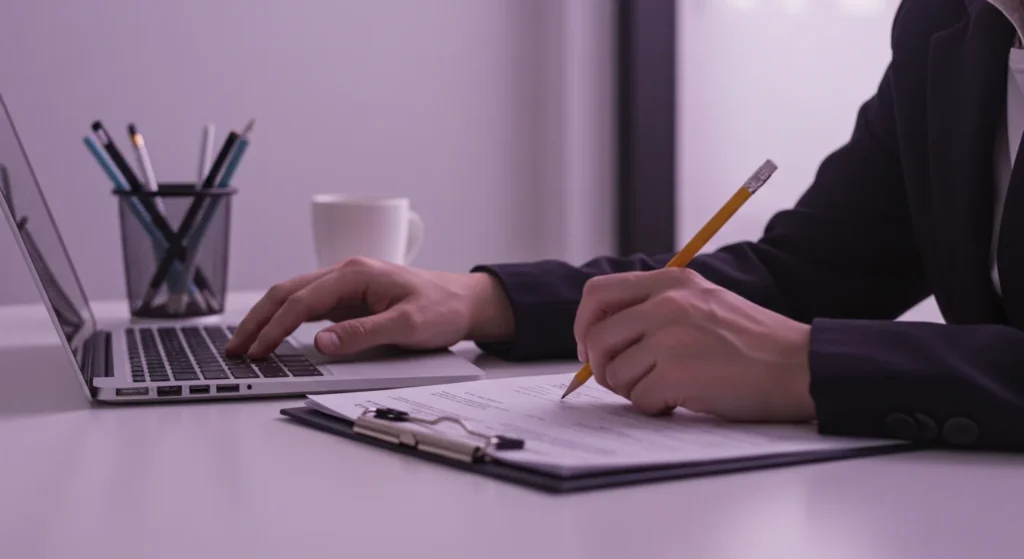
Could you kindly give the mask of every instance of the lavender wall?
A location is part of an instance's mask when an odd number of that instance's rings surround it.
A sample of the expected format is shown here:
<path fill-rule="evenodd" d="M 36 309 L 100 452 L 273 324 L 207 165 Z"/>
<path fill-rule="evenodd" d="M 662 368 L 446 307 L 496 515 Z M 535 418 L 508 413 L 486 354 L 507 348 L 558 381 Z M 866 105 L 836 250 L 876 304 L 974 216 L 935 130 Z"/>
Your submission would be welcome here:
<path fill-rule="evenodd" d="M 200 128 L 207 121 L 217 122 L 219 136 L 255 116 L 254 139 L 235 181 L 242 187 L 235 208 L 230 285 L 236 289 L 258 289 L 314 266 L 308 220 L 310 195 L 317 192 L 409 195 L 426 222 L 427 240 L 416 264 L 439 269 L 464 270 L 476 262 L 570 256 L 610 248 L 613 230 L 593 226 L 611 214 L 609 138 L 610 102 L 600 87 L 581 89 L 578 84 L 600 85 L 610 59 L 610 2 L 567 0 L 411 0 L 254 2 L 250 0 L 179 0 L 172 2 L 37 0 L 0 3 L 0 89 L 12 112 L 91 298 L 122 297 L 123 281 L 115 208 L 106 182 L 80 141 L 96 117 L 118 133 L 133 119 L 145 134 L 158 178 L 190 180 L 195 174 Z M 38 300 L 19 262 L 10 235 L 4 229 L 0 242 L 5 281 L 0 282 L 0 303 Z M 591 220 L 569 231 L 551 207 L 579 209 L 597 208 Z M 565 194 L 573 176 L 588 179 L 590 195 Z M 577 230 L 606 232 L 573 245 Z M 587 46 L 582 68 L 567 58 Z M 582 132 L 591 136 L 584 144 L 572 139 Z M 566 64 L 578 70 L 566 81 Z"/>
<path fill-rule="evenodd" d="M 771 157 L 780 167 L 769 183 L 715 236 L 710 248 L 760 236 L 769 217 L 778 210 L 791 206 L 810 184 L 822 159 L 849 139 L 858 107 L 874 93 L 890 56 L 890 31 L 899 0 L 696 0 L 683 2 L 678 13 L 680 77 L 678 124 L 681 138 L 678 154 L 678 241 L 685 242 L 763 160 Z M 906 315 L 909 320 L 942 320 L 931 298 Z"/>

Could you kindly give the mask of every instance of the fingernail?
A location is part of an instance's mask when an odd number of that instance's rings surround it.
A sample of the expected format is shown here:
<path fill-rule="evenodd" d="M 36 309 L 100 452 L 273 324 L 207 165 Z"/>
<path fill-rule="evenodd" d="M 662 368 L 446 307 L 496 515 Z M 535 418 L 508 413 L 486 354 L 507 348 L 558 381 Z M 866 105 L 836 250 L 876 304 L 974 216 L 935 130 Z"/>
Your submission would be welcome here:
<path fill-rule="evenodd" d="M 336 353 L 340 351 L 341 347 L 340 339 L 338 337 L 335 333 L 328 331 L 323 331 L 318 333 L 315 339 L 316 345 L 319 351 L 323 353 Z"/>
<path fill-rule="evenodd" d="M 582 346 L 578 344 L 577 347 L 577 354 L 578 360 L 582 363 L 586 363 L 584 351 Z"/>

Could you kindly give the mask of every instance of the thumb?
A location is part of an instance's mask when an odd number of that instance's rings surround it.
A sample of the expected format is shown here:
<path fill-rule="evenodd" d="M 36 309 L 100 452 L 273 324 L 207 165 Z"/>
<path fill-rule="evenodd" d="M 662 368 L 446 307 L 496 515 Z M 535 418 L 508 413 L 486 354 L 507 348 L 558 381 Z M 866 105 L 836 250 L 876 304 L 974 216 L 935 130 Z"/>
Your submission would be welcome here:
<path fill-rule="evenodd" d="M 398 319 L 399 315 L 392 308 L 381 313 L 339 322 L 323 329 L 315 336 L 315 345 L 317 350 L 325 355 L 338 356 L 344 356 L 353 354 L 383 345 L 396 343 L 401 340 L 401 323 Z"/>

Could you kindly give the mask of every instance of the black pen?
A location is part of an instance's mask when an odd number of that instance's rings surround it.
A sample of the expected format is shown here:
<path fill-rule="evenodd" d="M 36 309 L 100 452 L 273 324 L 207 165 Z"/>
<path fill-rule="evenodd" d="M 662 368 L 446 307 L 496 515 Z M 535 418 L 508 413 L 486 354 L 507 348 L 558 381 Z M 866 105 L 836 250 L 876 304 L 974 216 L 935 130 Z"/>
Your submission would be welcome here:
<path fill-rule="evenodd" d="M 121 154 L 114 141 L 100 121 L 96 120 L 92 125 L 92 129 L 99 142 L 127 182 L 130 189 L 134 192 L 144 192 L 144 188 Z M 148 215 L 159 232 L 170 243 L 176 238 L 175 232 L 168 223 L 165 216 L 156 206 L 151 198 L 146 196 L 139 196 L 138 201 Z M 208 292 L 210 288 L 204 274 L 197 270 L 196 277 L 197 288 Z M 173 260 L 168 261 L 168 269 L 175 258 L 185 261 L 187 255 L 183 254 L 179 256 L 169 254 Z"/>
<path fill-rule="evenodd" d="M 202 209 L 206 198 L 197 195 L 190 205 L 176 233 L 172 237 L 162 260 L 148 287 L 147 292 L 143 300 L 143 305 L 148 305 L 159 291 L 161 284 L 166 280 L 175 259 L 179 259 L 184 249 L 183 243 L 192 228 Z M 237 132 L 233 131 L 228 134 L 222 147 L 202 184 L 202 190 L 211 189 L 215 184 L 216 179 L 240 136 Z"/>
<path fill-rule="evenodd" d="M 240 136 L 237 132 L 231 131 L 226 138 L 224 143 L 208 173 L 202 184 L 203 189 L 212 188 L 215 184 L 216 179 L 221 171 Z"/>
<path fill-rule="evenodd" d="M 0 163 L 0 192 L 4 197 L 11 212 L 12 216 L 16 216 L 14 209 L 13 193 L 12 191 L 6 166 Z"/>
<path fill-rule="evenodd" d="M 100 121 L 97 120 L 92 123 L 92 129 L 100 144 L 108 154 L 114 164 L 125 179 L 130 189 L 135 192 L 143 191 L 143 186 L 124 158 L 114 142 L 113 138 L 106 130 Z"/>

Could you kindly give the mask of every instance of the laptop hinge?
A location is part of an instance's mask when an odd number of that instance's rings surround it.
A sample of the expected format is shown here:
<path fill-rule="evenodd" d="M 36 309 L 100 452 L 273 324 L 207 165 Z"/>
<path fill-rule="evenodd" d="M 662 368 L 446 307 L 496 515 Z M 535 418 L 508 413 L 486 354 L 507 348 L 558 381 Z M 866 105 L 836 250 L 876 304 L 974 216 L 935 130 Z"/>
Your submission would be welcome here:
<path fill-rule="evenodd" d="M 100 329 L 93 333 L 84 344 L 83 372 L 85 379 L 91 390 L 95 392 L 96 388 L 93 383 L 93 379 L 113 376 L 113 361 L 110 357 L 112 349 L 112 337 L 109 331 Z"/>

